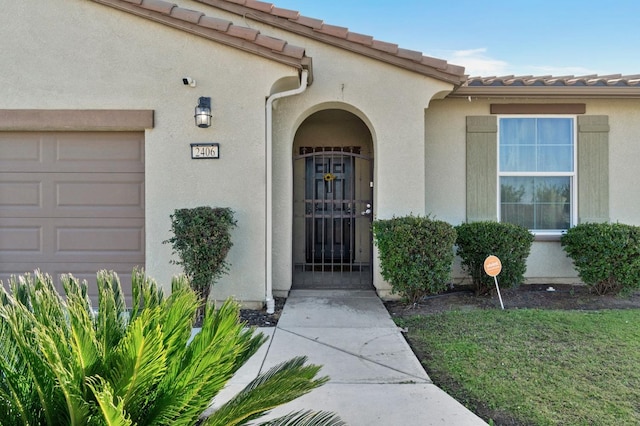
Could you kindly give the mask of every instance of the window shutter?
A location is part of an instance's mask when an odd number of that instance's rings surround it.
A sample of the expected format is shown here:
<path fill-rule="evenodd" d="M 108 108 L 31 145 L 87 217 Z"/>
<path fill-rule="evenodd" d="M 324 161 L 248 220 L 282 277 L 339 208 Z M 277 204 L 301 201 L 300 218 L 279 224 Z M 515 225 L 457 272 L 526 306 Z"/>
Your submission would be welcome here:
<path fill-rule="evenodd" d="M 608 145 L 609 133 L 608 116 L 586 116 L 578 116 L 578 211 L 579 223 L 596 222 L 609 222 L 609 164 Z"/>
<path fill-rule="evenodd" d="M 497 221 L 497 118 L 493 116 L 467 116 L 466 151 L 466 204 L 467 222 L 482 221 L 488 220 Z"/>

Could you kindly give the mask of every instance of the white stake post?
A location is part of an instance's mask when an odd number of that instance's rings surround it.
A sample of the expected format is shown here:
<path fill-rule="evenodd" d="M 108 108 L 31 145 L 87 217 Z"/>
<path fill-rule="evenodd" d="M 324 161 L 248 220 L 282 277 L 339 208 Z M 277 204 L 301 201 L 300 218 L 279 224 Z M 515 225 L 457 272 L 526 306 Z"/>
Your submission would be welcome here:
<path fill-rule="evenodd" d="M 499 288 L 497 279 L 497 275 L 501 272 L 502 267 L 500 259 L 494 255 L 490 255 L 485 259 L 484 264 L 484 268 L 485 272 L 488 275 L 493 277 L 499 298 L 502 310 L 504 310 L 504 305 L 501 296 Z"/>

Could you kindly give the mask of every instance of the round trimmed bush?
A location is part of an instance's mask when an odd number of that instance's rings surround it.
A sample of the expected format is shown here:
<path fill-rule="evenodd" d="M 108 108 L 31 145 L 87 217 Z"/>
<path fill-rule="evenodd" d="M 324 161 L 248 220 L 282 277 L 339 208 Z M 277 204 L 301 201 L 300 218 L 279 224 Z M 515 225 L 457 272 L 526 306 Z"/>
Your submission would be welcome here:
<path fill-rule="evenodd" d="M 617 223 L 587 223 L 578 225 L 570 229 L 562 236 L 561 241 L 564 250 L 573 261 L 575 267 L 580 277 L 584 283 L 591 287 L 593 291 L 599 294 L 624 292 L 633 289 L 640 288 L 640 227 Z"/>
<path fill-rule="evenodd" d="M 456 227 L 457 237 L 456 242 L 457 248 L 456 253 L 460 257 L 463 269 L 471 275 L 477 294 L 489 293 L 494 286 L 494 279 L 485 273 L 483 267 L 485 259 L 490 255 L 495 255 L 501 260 L 502 270 L 497 277 L 501 287 L 509 288 L 519 286 L 524 280 L 524 275 L 526 271 L 526 263 L 534 238 L 533 234 L 527 229 L 519 225 L 489 221 L 479 221 L 481 222 L 464 223 Z"/>
<path fill-rule="evenodd" d="M 414 303 L 426 295 L 439 293 L 445 290 L 450 279 L 451 267 L 454 257 L 453 246 L 456 236 L 453 226 L 443 221 L 432 220 L 428 217 L 410 216 L 373 221 L 374 242 L 378 246 L 382 277 L 392 285 L 392 292 L 401 295 L 405 300 Z"/>

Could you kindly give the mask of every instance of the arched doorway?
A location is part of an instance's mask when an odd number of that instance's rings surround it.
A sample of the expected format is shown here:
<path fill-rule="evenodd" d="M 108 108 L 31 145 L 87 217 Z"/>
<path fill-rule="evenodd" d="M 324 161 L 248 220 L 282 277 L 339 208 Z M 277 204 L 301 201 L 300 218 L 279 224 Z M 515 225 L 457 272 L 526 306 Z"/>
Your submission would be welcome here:
<path fill-rule="evenodd" d="M 293 145 L 294 189 L 293 256 L 293 288 L 326 289 L 372 289 L 372 246 L 371 223 L 373 215 L 373 148 L 371 132 L 363 121 L 352 113 L 337 109 L 328 109 L 311 114 L 298 128 Z"/>

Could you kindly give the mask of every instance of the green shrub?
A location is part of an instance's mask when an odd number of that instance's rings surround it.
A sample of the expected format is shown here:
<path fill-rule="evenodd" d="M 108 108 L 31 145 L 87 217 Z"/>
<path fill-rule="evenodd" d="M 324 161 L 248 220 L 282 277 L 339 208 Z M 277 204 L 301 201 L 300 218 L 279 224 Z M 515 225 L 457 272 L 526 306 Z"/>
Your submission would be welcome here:
<path fill-rule="evenodd" d="M 484 272 L 484 261 L 490 254 L 498 257 L 502 264 L 502 270 L 498 277 L 498 281 L 501 287 L 509 288 L 519 286 L 524 280 L 524 275 L 526 271 L 526 261 L 529 254 L 534 237 L 526 228 L 514 224 L 489 221 L 466 223 L 456 226 L 457 238 L 456 242 L 457 248 L 456 253 L 460 257 L 463 269 L 470 274 L 477 294 L 484 294 L 490 292 L 495 286 L 494 279 Z"/>
<path fill-rule="evenodd" d="M 65 299 L 56 291 L 51 276 L 39 274 L 11 278 L 8 292 L 0 282 L 0 421 L 4 426 L 25 425 L 194 425 L 203 420 L 203 425 L 236 425 L 258 418 L 276 406 L 295 399 L 327 381 L 326 377 L 317 378 L 318 366 L 304 364 L 305 358 L 295 358 L 258 377 L 235 397 L 204 419 L 202 415 L 210 406 L 212 400 L 237 370 L 254 354 L 266 338 L 238 321 L 239 305 L 227 300 L 218 311 L 209 303 L 202 330 L 191 339 L 194 314 L 199 305 L 198 297 L 184 277 L 173 279 L 173 293 L 166 299 L 155 282 L 136 269 L 133 274 L 133 301 L 131 310 L 127 310 L 117 275 L 103 271 L 98 273 L 98 309 L 95 313 L 87 296 L 87 284 L 69 276 L 62 276 Z M 332 418 L 329 413 L 315 413 L 317 417 Z M 292 416 L 305 417 L 307 411 Z"/>
<path fill-rule="evenodd" d="M 580 278 L 598 294 L 615 293 L 640 287 L 640 227 L 617 223 L 588 223 L 578 225 L 568 230 L 561 238 L 561 243 L 565 251 L 572 260 Z"/>
<path fill-rule="evenodd" d="M 225 259 L 232 246 L 231 235 L 231 229 L 236 226 L 232 210 L 228 208 L 215 208 L 203 206 L 194 208 L 177 209 L 171 217 L 173 237 L 163 242 L 172 244 L 173 254 L 178 254 L 179 260 L 170 262 L 181 266 L 189 279 L 192 287 L 200 297 L 202 301 L 208 300 L 211 288 L 217 279 L 228 272 L 229 265 Z"/>
<path fill-rule="evenodd" d="M 454 228 L 446 222 L 433 220 L 428 217 L 406 216 L 383 220 L 374 220 L 373 227 L 375 242 L 379 250 L 382 277 L 391 284 L 393 293 L 397 293 L 413 304 L 426 295 L 439 293 L 445 290 L 450 278 L 451 268 L 454 256 L 453 247 L 456 236 Z"/>

